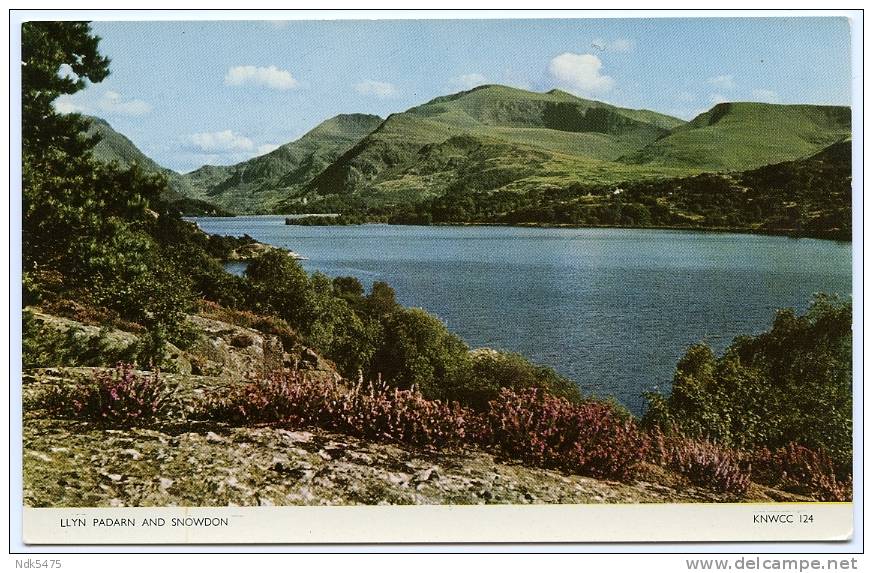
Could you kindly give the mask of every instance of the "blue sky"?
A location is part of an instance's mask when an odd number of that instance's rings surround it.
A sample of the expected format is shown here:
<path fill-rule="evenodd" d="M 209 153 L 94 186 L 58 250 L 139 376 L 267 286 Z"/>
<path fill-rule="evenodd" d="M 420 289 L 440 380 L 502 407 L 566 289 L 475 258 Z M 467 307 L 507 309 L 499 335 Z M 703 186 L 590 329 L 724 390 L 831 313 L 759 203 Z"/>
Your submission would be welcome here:
<path fill-rule="evenodd" d="M 92 29 L 103 38 L 100 50 L 112 59 L 109 78 L 57 103 L 58 109 L 90 113 L 104 118 L 162 165 L 185 173 L 204 164 L 230 164 L 258 155 L 298 137 L 328 117 L 341 113 L 373 113 L 385 117 L 436 97 L 485 83 L 498 83 L 539 91 L 561 88 L 581 96 L 627 107 L 650 109 L 688 119 L 722 101 L 756 101 L 850 105 L 849 23 L 839 18 L 688 18 L 678 19 L 299 21 L 95 22 Z"/>

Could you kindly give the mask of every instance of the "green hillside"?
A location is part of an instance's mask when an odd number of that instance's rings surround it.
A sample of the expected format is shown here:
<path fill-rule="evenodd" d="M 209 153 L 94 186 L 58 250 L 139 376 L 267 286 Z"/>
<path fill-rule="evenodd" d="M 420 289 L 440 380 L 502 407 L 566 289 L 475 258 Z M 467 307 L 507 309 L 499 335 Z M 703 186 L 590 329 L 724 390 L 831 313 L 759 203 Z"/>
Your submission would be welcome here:
<path fill-rule="evenodd" d="M 297 140 L 284 145 L 269 153 L 231 166 L 205 166 L 183 177 L 192 190 L 192 196 L 211 202 L 237 213 L 261 213 L 271 211 L 277 201 L 308 182 L 353 145 L 376 128 L 383 120 L 378 116 L 362 114 L 344 114 L 331 118 L 320 124 Z"/>
<path fill-rule="evenodd" d="M 491 224 L 591 226 L 725 230 L 851 240 L 851 142 L 844 139 L 809 157 L 769 165 L 751 170 L 644 179 L 638 176 L 619 183 L 604 184 L 596 182 L 574 183 L 561 187 L 534 186 L 515 192 L 506 192 L 512 185 L 496 190 L 484 190 L 472 179 L 443 193 L 416 201 L 374 201 L 372 196 L 342 196 L 347 203 L 333 205 L 339 208 L 353 206 L 339 217 L 295 220 L 295 224 L 335 225 L 370 221 L 404 224 Z M 454 138 L 442 146 L 462 150 L 462 138 Z M 332 198 L 325 198 L 312 206 L 326 212 Z M 478 151 L 472 148 L 467 150 L 474 162 Z M 482 180 L 493 179 L 493 174 L 482 172 Z"/>
<path fill-rule="evenodd" d="M 161 198 L 175 206 L 178 210 L 187 215 L 222 214 L 227 212 L 212 204 L 194 197 L 195 193 L 184 177 L 176 172 L 162 167 L 139 150 L 132 141 L 112 128 L 109 123 L 100 118 L 87 116 L 88 123 L 87 136 L 97 136 L 99 140 L 92 150 L 92 154 L 95 159 L 106 163 L 115 162 L 125 168 L 135 164 L 147 172 L 164 174 L 168 181 L 168 189 L 163 193 Z"/>
<path fill-rule="evenodd" d="M 802 105 L 782 105 L 758 103 L 721 103 L 684 125 L 677 127 L 667 136 L 622 159 L 625 163 L 651 165 L 687 167 L 707 171 L 722 171 L 750 169 L 766 165 L 805 157 L 849 136 L 851 115 L 849 107 Z"/>
<path fill-rule="evenodd" d="M 464 180 L 470 173 L 458 169 L 457 162 L 441 163 L 432 157 L 435 147 L 446 144 L 454 148 L 451 138 L 464 137 L 463 147 L 493 151 L 485 168 L 496 175 L 499 181 L 547 172 L 532 164 L 563 163 L 579 158 L 590 160 L 612 160 L 638 149 L 664 135 L 671 129 L 682 124 L 681 120 L 652 112 L 625 109 L 579 98 L 558 90 L 538 93 L 502 86 L 489 85 L 435 99 L 402 113 L 392 115 L 379 127 L 313 180 L 307 189 L 312 195 L 321 196 L 362 190 L 366 188 L 389 188 L 408 186 L 435 193 L 442 192 L 451 180 Z M 504 152 L 525 157 L 522 166 L 505 156 Z M 468 166 L 481 167 L 481 161 Z"/>
<path fill-rule="evenodd" d="M 516 211 L 519 216 L 529 217 L 516 209 L 552 205 L 556 196 L 567 202 L 578 189 L 583 202 L 599 203 L 588 196 L 591 189 L 607 192 L 614 187 L 662 185 L 666 188 L 704 173 L 737 173 L 809 157 L 850 136 L 850 111 L 847 107 L 750 103 L 722 103 L 688 122 L 651 111 L 627 109 L 576 97 L 560 90 L 538 93 L 503 86 L 489 85 L 435 99 L 385 119 L 363 114 L 339 115 L 324 122 L 300 138 L 262 156 L 232 166 L 205 166 L 184 176 L 162 169 L 99 119 L 92 125 L 104 138 L 95 153 L 126 165 L 135 162 L 166 174 L 175 193 L 237 213 L 337 212 L 375 218 L 405 217 L 443 196 L 457 202 L 466 195 L 490 207 L 479 210 L 475 220 Z M 668 225 L 700 222 L 695 208 L 662 209 L 668 200 L 661 198 L 655 208 Z M 623 219 L 610 211 L 596 212 L 590 220 L 608 223 Z M 587 207 L 575 214 L 557 219 L 585 221 L 593 211 Z M 551 206 L 533 220 L 548 223 Z"/>

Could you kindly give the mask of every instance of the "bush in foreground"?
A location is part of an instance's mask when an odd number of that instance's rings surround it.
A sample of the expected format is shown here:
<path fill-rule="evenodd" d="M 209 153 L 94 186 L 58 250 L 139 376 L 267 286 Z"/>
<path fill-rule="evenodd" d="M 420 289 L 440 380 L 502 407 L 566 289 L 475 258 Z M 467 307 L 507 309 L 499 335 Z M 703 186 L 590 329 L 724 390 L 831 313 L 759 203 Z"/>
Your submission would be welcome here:
<path fill-rule="evenodd" d="M 823 450 L 813 450 L 791 442 L 786 446 L 773 451 L 763 447 L 752 456 L 752 477 L 759 483 L 787 491 L 811 496 L 822 501 L 852 501 L 852 480 L 842 481 L 837 478 L 832 459 Z"/>
<path fill-rule="evenodd" d="M 564 398 L 556 397 L 535 388 L 516 393 L 506 389 L 501 390 L 498 399 L 491 402 L 485 417 L 485 430 L 492 445 L 497 446 L 506 456 L 540 467 L 553 468 L 596 477 L 627 479 L 635 466 L 645 458 L 647 449 L 646 440 L 635 424 L 607 403 L 593 401 L 575 404 Z"/>
<path fill-rule="evenodd" d="M 205 415 L 211 419 L 237 424 L 265 423 L 270 424 L 285 424 L 295 427 L 318 427 L 341 432 L 364 439 L 393 442 L 441 449 L 462 445 L 467 435 L 467 427 L 476 423 L 475 414 L 458 405 L 425 399 L 416 389 L 403 390 L 382 385 L 360 385 L 351 389 L 334 382 L 310 380 L 296 373 L 276 375 L 264 380 L 253 382 L 225 397 L 214 399 L 208 404 Z"/>
<path fill-rule="evenodd" d="M 78 382 L 75 386 L 58 390 L 49 394 L 43 401 L 43 405 L 55 414 L 70 416 L 80 420 L 90 421 L 106 427 L 130 427 L 136 425 L 148 425 L 161 417 L 166 411 L 171 403 L 172 393 L 159 373 L 146 374 L 137 372 L 131 364 L 119 363 L 114 370 L 97 372 L 91 380 Z"/>
<path fill-rule="evenodd" d="M 678 363 L 670 395 L 649 395 L 650 404 L 643 424 L 668 432 L 674 430 L 688 437 L 709 439 L 725 446 L 751 451 L 761 448 L 779 449 L 793 442 L 815 450 L 825 450 L 832 459 L 838 476 L 848 477 L 852 464 L 852 309 L 850 303 L 820 296 L 814 300 L 807 313 L 799 316 L 792 310 L 778 311 L 770 330 L 757 336 L 738 337 L 719 358 L 705 345 L 693 345 Z"/>
<path fill-rule="evenodd" d="M 740 495 L 747 490 L 751 480 L 751 471 L 749 464 L 739 452 L 704 440 L 693 440 L 685 438 L 664 436 L 660 431 L 651 434 L 651 453 L 653 461 L 659 465 L 677 472 L 688 478 L 694 484 L 722 492 Z"/>
<path fill-rule="evenodd" d="M 211 419 L 236 424 L 281 424 L 296 427 L 316 426 L 370 440 L 394 442 L 438 449 L 475 445 L 533 466 L 556 469 L 596 477 L 622 479 L 630 477 L 634 466 L 645 458 L 646 440 L 633 423 L 607 404 L 596 402 L 574 404 L 565 399 L 551 396 L 537 389 L 517 393 L 504 389 L 483 415 L 458 404 L 428 399 L 415 389 L 399 389 L 381 385 L 363 385 L 350 389 L 333 382 L 308 380 L 298 375 L 284 374 L 250 384 L 228 395 L 209 402 L 203 415 Z"/>

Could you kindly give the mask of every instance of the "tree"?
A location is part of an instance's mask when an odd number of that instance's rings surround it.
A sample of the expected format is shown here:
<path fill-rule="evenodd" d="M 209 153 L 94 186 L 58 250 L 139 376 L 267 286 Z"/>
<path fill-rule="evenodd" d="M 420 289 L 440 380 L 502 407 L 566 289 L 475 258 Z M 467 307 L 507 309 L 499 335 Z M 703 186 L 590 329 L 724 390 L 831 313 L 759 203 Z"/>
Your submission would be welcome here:
<path fill-rule="evenodd" d="M 22 26 L 22 107 L 23 151 L 25 155 L 45 156 L 49 152 L 57 150 L 76 157 L 91 148 L 91 144 L 80 135 L 83 131 L 83 122 L 81 116 L 74 114 L 59 115 L 53 108 L 54 99 L 63 94 L 72 94 L 84 88 L 88 81 L 95 83 L 102 81 L 109 73 L 109 59 L 99 53 L 98 48 L 100 38 L 91 33 L 90 25 L 85 22 L 25 22 Z M 63 65 L 70 74 L 60 75 Z"/>
<path fill-rule="evenodd" d="M 394 289 L 387 283 L 380 281 L 375 281 L 371 289 L 371 293 L 366 298 L 366 312 L 371 316 L 377 318 L 387 315 L 395 310 L 398 306 Z"/>
<path fill-rule="evenodd" d="M 59 114 L 52 104 L 58 96 L 78 92 L 90 82 L 99 82 L 109 74 L 109 60 L 98 52 L 99 39 L 85 22 L 28 22 L 22 25 L 22 163 L 23 231 L 22 237 L 24 304 L 37 302 L 44 297 L 69 297 L 94 306 L 104 306 L 148 328 L 159 352 L 165 336 L 179 343 L 185 331 L 184 314 L 192 304 L 186 275 L 167 265 L 160 246 L 151 233 L 160 214 L 152 210 L 160 193 L 166 189 L 165 178 L 143 172 L 135 166 L 126 170 L 96 162 L 90 152 L 97 139 L 84 137 L 87 121 L 77 114 Z"/>
<path fill-rule="evenodd" d="M 383 320 L 384 333 L 382 343 L 373 360 L 373 369 L 389 383 L 400 388 L 418 387 L 427 398 L 438 399 L 450 398 L 449 389 L 458 385 L 455 381 L 469 370 L 469 359 L 467 347 L 462 340 L 450 332 L 440 320 L 421 309 L 398 308 Z"/>
<path fill-rule="evenodd" d="M 778 311 L 770 331 L 756 336 L 738 337 L 718 359 L 705 345 L 693 345 L 678 364 L 669 396 L 649 395 L 650 407 L 644 422 L 667 431 L 674 430 L 691 437 L 705 437 L 729 446 L 747 449 L 764 446 L 775 449 L 794 442 L 809 448 L 826 450 L 833 458 L 839 472 L 845 475 L 850 472 L 852 460 L 852 311 L 849 303 L 818 296 L 805 315 L 797 316 L 792 309 Z"/>

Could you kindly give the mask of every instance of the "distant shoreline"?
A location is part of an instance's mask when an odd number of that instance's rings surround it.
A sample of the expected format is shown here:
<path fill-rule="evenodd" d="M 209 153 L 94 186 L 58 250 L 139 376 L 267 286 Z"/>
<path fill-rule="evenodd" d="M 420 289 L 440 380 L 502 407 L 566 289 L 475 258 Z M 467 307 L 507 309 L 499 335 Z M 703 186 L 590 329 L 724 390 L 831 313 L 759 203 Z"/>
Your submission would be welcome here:
<path fill-rule="evenodd" d="M 807 232 L 798 232 L 793 229 L 751 229 L 747 227 L 712 227 L 670 226 L 666 225 L 634 226 L 599 224 L 601 225 L 581 225 L 569 223 L 523 222 L 516 223 L 502 222 L 438 222 L 426 224 L 406 223 L 396 223 L 385 221 L 373 221 L 351 222 L 342 219 L 342 214 L 312 214 L 311 217 L 320 219 L 319 224 L 309 225 L 289 222 L 289 219 L 306 219 L 298 214 L 292 215 L 274 215 L 286 219 L 286 225 L 313 226 L 350 226 L 372 224 L 381 224 L 398 226 L 469 227 L 477 226 L 486 227 L 556 228 L 581 229 L 623 229 L 685 231 L 707 233 L 728 233 L 773 236 L 782 236 L 790 238 L 806 238 L 851 243 L 851 231 L 849 231 L 850 236 L 846 238 L 843 231 L 813 233 Z M 339 219 L 335 224 L 327 223 L 328 219 Z"/>

